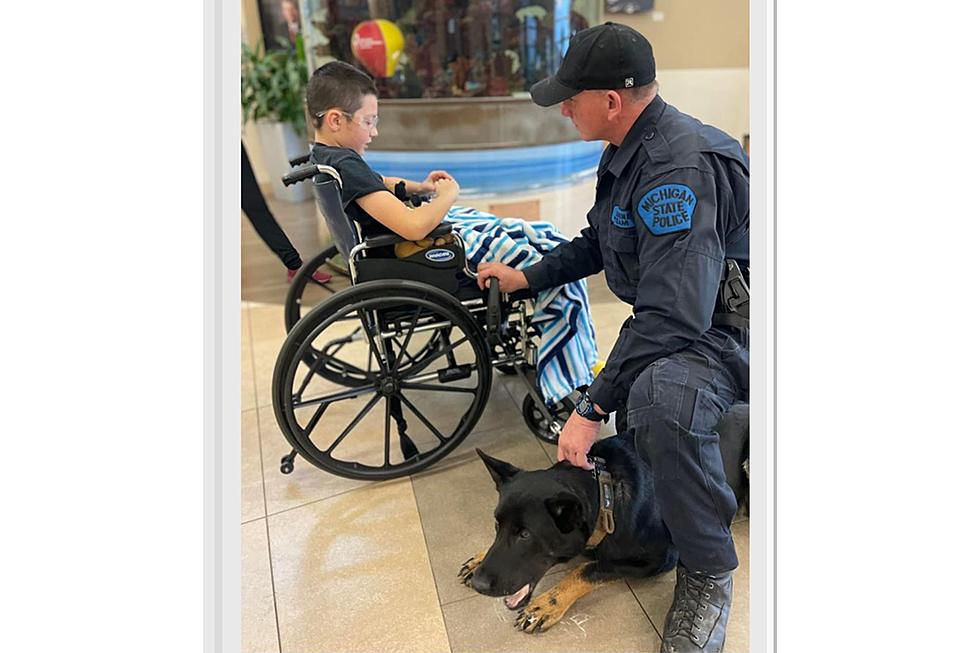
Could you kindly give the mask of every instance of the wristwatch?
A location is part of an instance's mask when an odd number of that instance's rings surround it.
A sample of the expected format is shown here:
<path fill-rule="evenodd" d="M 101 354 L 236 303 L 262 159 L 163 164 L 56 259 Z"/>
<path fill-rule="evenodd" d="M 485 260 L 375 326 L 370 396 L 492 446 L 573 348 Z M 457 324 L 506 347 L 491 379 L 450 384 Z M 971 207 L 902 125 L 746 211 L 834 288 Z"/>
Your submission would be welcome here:
<path fill-rule="evenodd" d="M 575 407 L 576 413 L 587 420 L 595 422 L 608 422 L 609 417 L 608 413 L 603 415 L 598 413 L 592 400 L 587 390 L 582 395 Z"/>

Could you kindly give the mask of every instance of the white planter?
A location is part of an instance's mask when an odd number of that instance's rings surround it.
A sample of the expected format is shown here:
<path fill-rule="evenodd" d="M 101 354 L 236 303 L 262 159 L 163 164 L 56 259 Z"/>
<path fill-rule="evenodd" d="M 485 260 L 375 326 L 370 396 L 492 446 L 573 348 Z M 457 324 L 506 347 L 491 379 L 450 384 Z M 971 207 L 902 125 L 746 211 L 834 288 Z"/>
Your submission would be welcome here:
<path fill-rule="evenodd" d="M 289 159 L 309 152 L 309 146 L 305 139 L 298 136 L 291 125 L 266 121 L 257 121 L 256 126 L 266 170 L 271 177 L 273 192 L 277 199 L 290 202 L 302 202 L 312 198 L 311 182 L 308 180 L 286 187 L 281 183 L 281 176 L 289 171 Z"/>

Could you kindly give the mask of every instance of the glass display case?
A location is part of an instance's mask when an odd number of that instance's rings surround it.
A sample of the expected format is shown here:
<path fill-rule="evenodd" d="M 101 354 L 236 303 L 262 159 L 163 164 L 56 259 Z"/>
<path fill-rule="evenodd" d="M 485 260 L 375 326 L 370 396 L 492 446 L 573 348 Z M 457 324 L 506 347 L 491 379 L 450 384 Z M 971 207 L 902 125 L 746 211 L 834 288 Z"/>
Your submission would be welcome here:
<path fill-rule="evenodd" d="M 533 83 L 555 72 L 574 32 L 597 23 L 600 9 L 596 0 L 304 0 L 304 33 L 308 57 L 314 68 L 336 58 L 357 65 L 375 77 L 381 99 L 503 97 L 526 92 Z"/>
<path fill-rule="evenodd" d="M 528 91 L 534 83 L 556 72 L 573 33 L 598 23 L 599 0 L 300 0 L 303 41 L 311 71 L 329 61 L 344 60 L 372 75 L 378 88 L 383 127 L 365 158 L 381 173 L 408 177 L 426 174 L 431 169 L 453 169 L 465 196 L 521 192 L 582 182 L 594 173 L 603 144 L 583 142 L 558 107 L 542 108 L 533 104 Z"/>

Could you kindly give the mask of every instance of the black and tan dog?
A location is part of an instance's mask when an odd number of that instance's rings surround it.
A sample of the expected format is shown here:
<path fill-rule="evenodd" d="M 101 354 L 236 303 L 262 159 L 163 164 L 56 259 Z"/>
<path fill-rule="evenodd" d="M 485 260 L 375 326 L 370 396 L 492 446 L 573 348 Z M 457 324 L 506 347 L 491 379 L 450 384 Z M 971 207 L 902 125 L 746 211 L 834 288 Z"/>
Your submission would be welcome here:
<path fill-rule="evenodd" d="M 499 494 L 495 515 L 497 533 L 491 549 L 464 562 L 459 574 L 461 581 L 483 595 L 503 597 L 507 608 L 520 610 L 515 625 L 524 632 L 542 632 L 557 624 L 575 601 L 609 580 L 625 577 L 647 577 L 673 569 L 678 559 L 653 494 L 655 490 L 649 467 L 638 457 L 631 434 L 624 434 L 597 441 L 590 455 L 601 460 L 595 473 L 561 462 L 545 470 L 525 471 L 477 450 L 495 483 Z M 747 477 L 741 463 L 748 454 L 747 412 L 745 429 L 718 427 L 730 483 L 741 501 L 747 493 Z M 534 588 L 550 567 L 581 555 L 593 558 L 570 571 L 553 589 L 531 600 Z"/>

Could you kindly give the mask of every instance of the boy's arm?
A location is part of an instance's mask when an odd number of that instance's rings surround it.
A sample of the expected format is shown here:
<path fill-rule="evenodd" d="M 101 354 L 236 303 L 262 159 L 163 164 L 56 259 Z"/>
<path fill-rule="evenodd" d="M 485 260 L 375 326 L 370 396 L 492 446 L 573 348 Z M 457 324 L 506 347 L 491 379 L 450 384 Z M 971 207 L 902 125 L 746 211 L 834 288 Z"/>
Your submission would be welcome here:
<path fill-rule="evenodd" d="M 404 182 L 406 191 L 410 194 L 423 194 L 435 192 L 435 182 L 441 179 L 452 179 L 448 172 L 440 170 L 436 170 L 429 173 L 424 181 L 418 182 L 397 177 L 383 177 L 385 186 L 393 193 L 395 192 L 395 187 L 399 182 Z"/>
<path fill-rule="evenodd" d="M 365 195 L 355 200 L 359 206 L 376 220 L 392 231 L 408 240 L 420 240 L 424 238 L 441 223 L 458 195 L 459 188 L 454 180 L 441 180 L 435 184 L 436 195 L 431 201 L 411 210 L 389 192 L 379 191 Z"/>

